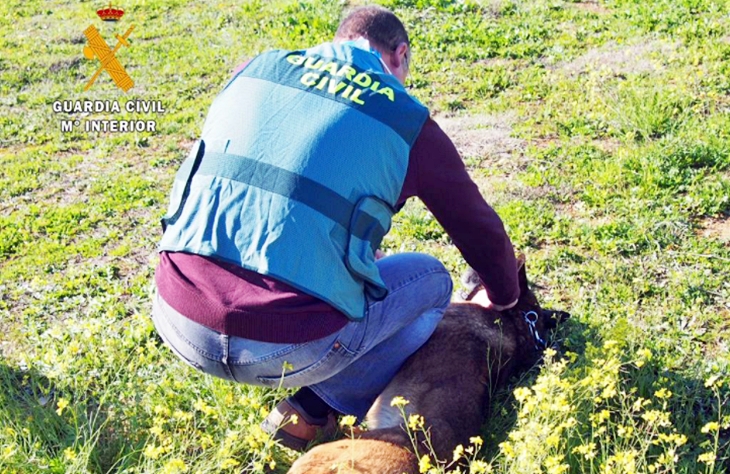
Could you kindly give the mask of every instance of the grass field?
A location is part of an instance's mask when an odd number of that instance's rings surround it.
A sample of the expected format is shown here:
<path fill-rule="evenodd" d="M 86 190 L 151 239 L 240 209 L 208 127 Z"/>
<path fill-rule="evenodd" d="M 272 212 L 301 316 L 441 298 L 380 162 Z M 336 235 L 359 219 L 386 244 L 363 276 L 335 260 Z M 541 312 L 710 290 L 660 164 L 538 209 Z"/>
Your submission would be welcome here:
<path fill-rule="evenodd" d="M 505 221 L 516 248 L 528 256 L 528 273 L 545 305 L 573 313 L 555 338 L 562 351 L 497 395 L 489 421 L 460 468 L 462 472 L 537 473 L 730 473 L 730 6 L 728 0 L 612 0 L 578 3 L 559 0 L 385 0 L 410 29 L 414 50 L 412 92 L 426 104 L 454 138 L 475 180 Z M 143 473 L 284 472 L 296 455 L 273 444 L 257 426 L 283 392 L 229 384 L 194 372 L 158 343 L 149 318 L 155 248 L 174 172 L 199 132 L 208 106 L 238 63 L 268 47 L 300 48 L 330 39 L 347 2 L 138 0 L 119 3 L 128 11 L 118 25 L 102 24 L 94 13 L 104 2 L 9 0 L 0 3 L 0 467 L 1 473 Z M 457 277 L 465 265 L 443 231 L 420 203 L 412 202 L 400 214 L 384 247 L 389 252 L 420 250 L 441 258 Z M 136 84 L 125 97 L 104 72 L 89 92 L 82 89 L 99 64 L 83 58 L 84 28 L 93 23 L 109 43 L 134 22 L 131 45 L 116 54 Z M 54 100 L 161 100 L 165 113 L 54 113 Z M 122 118 L 157 120 L 155 133 L 61 132 L 61 119 Z M 430 460 L 433 472 L 458 469 L 450 460 Z"/>

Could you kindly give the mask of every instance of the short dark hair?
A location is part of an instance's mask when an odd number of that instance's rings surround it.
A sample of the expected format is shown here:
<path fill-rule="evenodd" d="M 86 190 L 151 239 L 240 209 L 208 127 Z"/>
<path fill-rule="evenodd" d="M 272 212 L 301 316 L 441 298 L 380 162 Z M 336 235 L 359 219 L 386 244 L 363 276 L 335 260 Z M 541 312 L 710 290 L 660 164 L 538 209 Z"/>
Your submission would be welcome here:
<path fill-rule="evenodd" d="M 394 13 L 383 7 L 375 5 L 354 8 L 340 24 L 335 35 L 335 40 L 354 40 L 360 37 L 368 39 L 375 46 L 392 52 L 399 44 L 404 42 L 410 46 L 409 37 L 403 24 Z"/>

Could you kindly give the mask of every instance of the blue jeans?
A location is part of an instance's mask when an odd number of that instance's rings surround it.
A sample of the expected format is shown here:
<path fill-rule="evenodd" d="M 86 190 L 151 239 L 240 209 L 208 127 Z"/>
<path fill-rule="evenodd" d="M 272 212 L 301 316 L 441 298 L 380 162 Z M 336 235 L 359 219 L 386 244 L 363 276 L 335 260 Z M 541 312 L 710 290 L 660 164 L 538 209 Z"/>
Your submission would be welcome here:
<path fill-rule="evenodd" d="M 408 357 L 426 342 L 435 329 L 450 301 L 452 283 L 449 273 L 439 261 L 427 255 L 415 253 L 404 253 L 383 258 L 377 262 L 381 275 L 389 290 L 388 296 L 383 301 L 369 301 L 365 320 L 349 323 L 333 335 L 305 343 L 267 343 L 222 334 L 190 320 L 173 309 L 157 295 L 153 304 L 152 317 L 158 333 L 179 357 L 192 366 L 209 374 L 241 383 L 269 386 L 298 387 L 307 386 L 335 410 L 362 418 L 375 400 Z"/>

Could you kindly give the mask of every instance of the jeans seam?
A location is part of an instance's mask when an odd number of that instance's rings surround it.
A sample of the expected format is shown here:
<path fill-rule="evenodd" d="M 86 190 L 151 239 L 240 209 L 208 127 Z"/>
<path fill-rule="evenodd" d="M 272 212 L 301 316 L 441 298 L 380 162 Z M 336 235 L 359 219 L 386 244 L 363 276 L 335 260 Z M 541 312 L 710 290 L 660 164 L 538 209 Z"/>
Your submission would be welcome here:
<path fill-rule="evenodd" d="M 202 370 L 202 364 L 196 361 L 191 360 L 186 356 L 175 346 L 169 341 L 169 337 L 162 333 L 158 332 L 159 335 L 162 340 L 168 347 L 177 357 L 193 367 L 198 370 Z"/>
<path fill-rule="evenodd" d="M 257 376 L 257 379 L 262 382 L 280 380 L 286 381 L 300 376 L 304 376 L 319 368 L 335 356 L 341 351 L 344 352 L 346 357 L 351 357 L 351 352 L 343 346 L 336 347 L 332 346 L 325 356 L 316 361 L 309 366 L 302 369 L 294 373 L 288 374 L 283 374 L 283 376 L 272 377 L 262 376 Z M 338 342 L 333 343 L 338 345 Z"/>
<path fill-rule="evenodd" d="M 254 359 L 254 360 L 242 362 L 243 361 L 237 360 L 229 361 L 228 364 L 235 366 L 245 366 L 256 365 L 279 357 L 293 352 L 298 349 L 305 347 L 312 342 L 317 342 L 315 341 L 309 341 L 309 342 L 291 345 L 263 357 Z"/>
<path fill-rule="evenodd" d="M 453 290 L 453 284 L 449 272 L 442 267 L 435 267 L 427 270 L 400 282 L 398 286 L 392 289 L 389 293 L 393 294 L 404 289 L 412 284 L 417 282 L 424 277 L 440 273 L 449 276 L 450 288 L 451 293 Z M 356 352 L 358 354 L 362 352 L 365 353 L 371 348 L 366 346 L 363 342 L 361 345 Z M 431 309 L 441 309 L 440 306 Z M 449 302 L 448 299 L 445 306 L 448 306 Z M 367 309 L 370 310 L 370 304 Z M 376 302 L 375 304 L 382 303 L 380 302 Z M 445 307 L 441 310 L 445 310 Z"/>
<path fill-rule="evenodd" d="M 160 308 L 161 315 L 179 338 L 183 340 L 187 345 L 197 353 L 202 356 L 207 358 L 212 361 L 217 362 L 221 360 L 214 355 L 207 352 L 199 348 L 185 337 L 181 331 L 177 327 L 167 316 L 162 308 Z"/>
<path fill-rule="evenodd" d="M 231 380 L 236 381 L 228 361 L 230 352 L 230 336 L 221 333 L 221 344 L 223 351 L 223 356 L 220 362 L 223 367 L 224 371 L 231 379 Z"/>
<path fill-rule="evenodd" d="M 429 269 L 420 273 L 413 275 L 406 279 L 402 280 L 396 285 L 394 285 L 392 289 L 389 290 L 390 293 L 394 293 L 425 277 L 434 274 L 439 274 L 437 273 L 445 274 L 450 276 L 449 272 L 440 267 L 434 267 L 436 268 Z"/>

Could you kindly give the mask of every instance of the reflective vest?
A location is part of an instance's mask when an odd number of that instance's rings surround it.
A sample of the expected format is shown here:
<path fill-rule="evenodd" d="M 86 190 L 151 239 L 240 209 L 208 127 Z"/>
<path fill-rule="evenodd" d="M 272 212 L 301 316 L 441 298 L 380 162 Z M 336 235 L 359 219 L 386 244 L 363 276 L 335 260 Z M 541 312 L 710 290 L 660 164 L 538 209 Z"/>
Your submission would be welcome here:
<path fill-rule="evenodd" d="M 428 116 L 428 110 L 406 92 L 394 76 L 384 73 L 377 51 L 367 51 L 353 44 L 325 44 L 306 50 L 268 52 L 256 57 L 228 83 L 212 104 L 201 136 L 175 177 L 168 214 L 162 219 L 165 230 L 159 250 L 184 252 L 213 257 L 277 279 L 329 303 L 354 321 L 365 316 L 367 295 L 376 300 L 384 298 L 387 292 L 375 263 L 374 253 L 388 230 L 407 171 L 410 150 Z"/>

